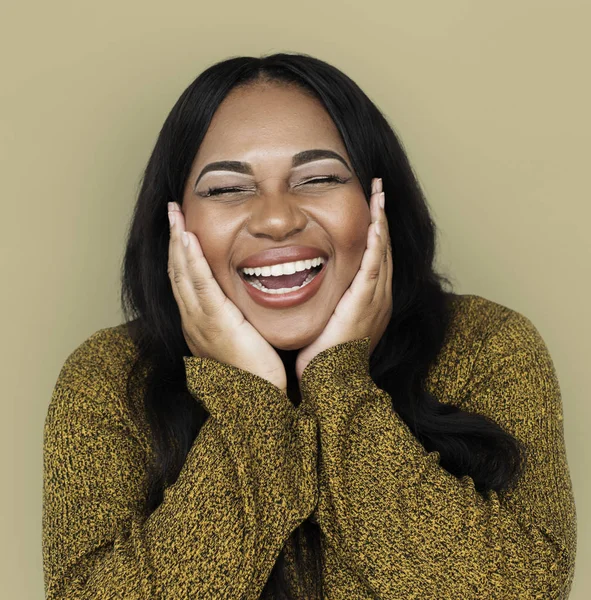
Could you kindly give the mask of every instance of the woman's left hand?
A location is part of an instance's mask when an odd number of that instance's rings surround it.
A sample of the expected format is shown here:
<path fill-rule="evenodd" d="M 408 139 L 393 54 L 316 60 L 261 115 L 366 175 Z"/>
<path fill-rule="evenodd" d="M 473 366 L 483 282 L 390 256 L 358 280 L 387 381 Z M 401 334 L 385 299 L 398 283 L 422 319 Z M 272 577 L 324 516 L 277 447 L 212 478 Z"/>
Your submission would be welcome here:
<path fill-rule="evenodd" d="M 392 254 L 387 221 L 384 208 L 379 203 L 380 197 L 384 199 L 381 180 L 375 178 L 372 182 L 372 194 L 370 200 L 370 213 L 372 221 L 368 229 L 367 245 L 357 274 L 337 305 L 330 319 L 321 334 L 310 344 L 299 351 L 296 361 L 296 374 L 299 382 L 305 368 L 314 357 L 322 351 L 338 344 L 370 336 L 370 355 L 387 328 L 392 312 Z"/>

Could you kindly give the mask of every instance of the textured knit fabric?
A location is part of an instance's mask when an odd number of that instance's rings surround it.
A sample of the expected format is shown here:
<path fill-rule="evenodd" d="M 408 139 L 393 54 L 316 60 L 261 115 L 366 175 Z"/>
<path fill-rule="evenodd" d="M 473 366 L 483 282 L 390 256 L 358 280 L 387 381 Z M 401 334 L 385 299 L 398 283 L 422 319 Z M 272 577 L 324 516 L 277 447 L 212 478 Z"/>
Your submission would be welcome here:
<path fill-rule="evenodd" d="M 254 374 L 212 359 L 184 356 L 188 389 L 210 414 L 192 446 L 177 481 L 165 490 L 163 503 L 145 518 L 146 470 L 150 455 L 149 429 L 133 422 L 125 393 L 126 378 L 135 355 L 124 324 L 95 332 L 71 354 L 62 366 L 49 406 L 44 427 L 43 553 L 46 599 L 258 599 L 284 544 L 289 563 L 291 531 L 311 515 L 321 527 L 325 598 L 334 600 L 389 599 L 566 599 L 573 581 L 576 547 L 576 513 L 564 442 L 561 393 L 553 363 L 543 339 L 530 320 L 518 312 L 476 295 L 457 295 L 453 302 L 453 315 L 445 344 L 429 371 L 426 388 L 441 401 L 488 417 L 525 443 L 529 456 L 525 475 L 512 493 L 489 493 L 485 501 L 468 475 L 458 479 L 440 466 L 438 452 L 427 453 L 392 407 L 392 397 L 376 386 L 369 374 L 369 337 L 340 344 L 318 354 L 305 369 L 301 383 L 302 403 L 296 407 L 282 390 Z"/>

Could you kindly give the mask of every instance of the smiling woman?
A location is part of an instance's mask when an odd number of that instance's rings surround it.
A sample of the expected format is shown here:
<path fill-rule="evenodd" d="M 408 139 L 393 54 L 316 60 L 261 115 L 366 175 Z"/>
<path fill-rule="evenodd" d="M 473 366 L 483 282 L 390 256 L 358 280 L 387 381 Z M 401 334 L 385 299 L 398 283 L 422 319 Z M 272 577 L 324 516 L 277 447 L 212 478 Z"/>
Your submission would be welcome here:
<path fill-rule="evenodd" d="M 122 303 L 127 322 L 95 333 L 69 356 L 59 375 L 46 419 L 44 442 L 43 553 L 47 598 L 334 598 L 568 598 L 574 572 L 576 515 L 563 434 L 560 388 L 548 350 L 536 327 L 522 314 L 478 296 L 453 294 L 449 281 L 434 269 L 436 230 L 423 195 L 397 136 L 379 110 L 349 77 L 327 63 L 305 54 L 231 58 L 209 67 L 184 91 L 165 121 L 145 171 L 128 238 L 122 273 Z"/>
<path fill-rule="evenodd" d="M 195 233 L 215 277 L 225 294 L 273 347 L 285 350 L 300 349 L 317 338 L 359 268 L 366 245 L 370 213 L 363 187 L 352 166 L 350 157 L 337 127 L 318 98 L 298 86 L 262 81 L 255 84 L 236 86 L 224 99 L 216 111 L 196 154 L 183 194 L 182 207 L 187 231 Z M 300 275 L 283 273 L 283 264 L 287 270 L 297 269 L 297 261 L 324 259 L 319 274 L 311 273 L 312 265 Z M 248 280 L 240 270 L 244 267 L 276 268 L 274 272 L 255 274 Z"/>

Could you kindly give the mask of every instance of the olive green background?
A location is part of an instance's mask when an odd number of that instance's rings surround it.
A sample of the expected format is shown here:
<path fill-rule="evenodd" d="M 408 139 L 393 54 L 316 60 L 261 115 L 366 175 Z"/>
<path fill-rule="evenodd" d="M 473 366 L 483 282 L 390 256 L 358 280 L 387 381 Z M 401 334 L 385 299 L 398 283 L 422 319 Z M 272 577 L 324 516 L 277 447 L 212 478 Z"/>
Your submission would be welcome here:
<path fill-rule="evenodd" d="M 97 329 L 121 323 L 118 282 L 123 242 L 141 174 L 166 115 L 187 85 L 211 63 L 235 55 L 259 55 L 280 51 L 309 53 L 336 65 L 354 79 L 386 115 L 404 142 L 439 227 L 439 265 L 453 277 L 458 292 L 478 294 L 524 313 L 538 327 L 553 357 L 562 388 L 566 442 L 578 511 L 577 569 L 571 599 L 584 600 L 591 590 L 591 483 L 589 477 L 590 375 L 590 206 L 591 88 L 589 76 L 591 3 L 572 0 L 451 0 L 250 2 L 141 1 L 65 2 L 4 2 L 0 7 L 0 140 L 2 207 L 1 354 L 3 399 L 0 438 L 3 476 L 0 537 L 2 598 L 43 598 L 41 542 L 42 428 L 54 383 L 66 356 Z"/>

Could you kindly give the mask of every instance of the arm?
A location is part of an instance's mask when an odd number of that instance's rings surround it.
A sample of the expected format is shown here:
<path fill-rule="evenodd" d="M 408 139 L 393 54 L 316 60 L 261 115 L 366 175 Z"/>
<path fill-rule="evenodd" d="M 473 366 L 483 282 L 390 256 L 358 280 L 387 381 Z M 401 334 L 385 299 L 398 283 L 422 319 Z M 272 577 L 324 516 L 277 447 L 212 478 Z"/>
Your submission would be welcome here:
<path fill-rule="evenodd" d="M 162 503 L 146 519 L 143 506 L 146 490 L 146 455 L 133 435 L 119 399 L 109 389 L 109 382 L 88 376 L 73 388 L 72 377 L 60 375 L 47 414 L 44 432 L 43 550 L 46 593 L 48 599 L 90 599 L 125 598 L 131 600 L 198 598 L 258 598 L 282 547 L 292 531 L 314 510 L 316 490 L 316 437 L 314 420 L 297 411 L 283 392 L 265 380 L 241 369 L 209 359 L 185 357 L 188 390 L 205 405 L 210 415 L 197 436 L 176 482 L 165 490 Z"/>
<path fill-rule="evenodd" d="M 320 456 L 318 521 L 339 561 L 347 565 L 377 598 L 410 597 L 435 598 L 567 599 L 573 578 L 576 544 L 576 514 L 564 443 L 561 396 L 553 364 L 541 337 L 529 320 L 517 313 L 504 324 L 502 333 L 481 349 L 472 373 L 469 394 L 461 408 L 488 416 L 525 443 L 530 455 L 526 473 L 512 493 L 498 494 L 493 490 L 485 501 L 476 491 L 471 477 L 456 478 L 439 465 L 439 452 L 427 453 L 392 407 L 391 397 L 375 385 L 369 374 L 369 337 L 335 346 L 316 356 L 302 376 L 302 394 L 318 417 L 320 436 Z"/>

